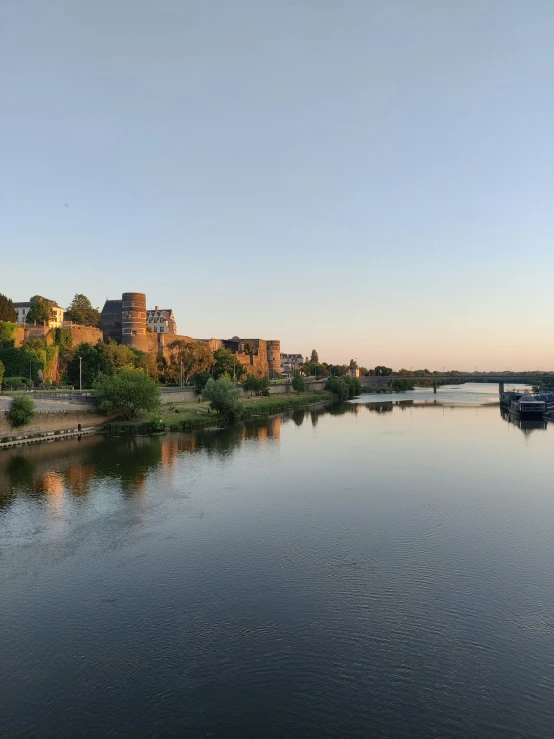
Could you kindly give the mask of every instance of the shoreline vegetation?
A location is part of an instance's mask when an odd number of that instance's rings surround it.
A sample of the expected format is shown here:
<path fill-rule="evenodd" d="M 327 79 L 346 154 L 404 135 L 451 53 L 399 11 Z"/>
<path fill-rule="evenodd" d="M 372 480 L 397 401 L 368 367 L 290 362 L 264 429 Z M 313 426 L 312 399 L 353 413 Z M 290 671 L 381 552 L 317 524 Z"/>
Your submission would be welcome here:
<path fill-rule="evenodd" d="M 236 416 L 231 418 L 210 411 L 209 402 L 193 403 L 176 403 L 170 406 L 162 406 L 159 419 L 149 419 L 142 416 L 131 422 L 112 421 L 105 424 L 98 430 L 106 436 L 123 435 L 144 435 L 157 433 L 189 431 L 210 426 L 232 425 L 262 415 L 269 415 L 300 407 L 335 402 L 335 397 L 331 392 L 317 393 L 306 392 L 292 396 L 287 393 L 242 399 L 240 411 Z"/>

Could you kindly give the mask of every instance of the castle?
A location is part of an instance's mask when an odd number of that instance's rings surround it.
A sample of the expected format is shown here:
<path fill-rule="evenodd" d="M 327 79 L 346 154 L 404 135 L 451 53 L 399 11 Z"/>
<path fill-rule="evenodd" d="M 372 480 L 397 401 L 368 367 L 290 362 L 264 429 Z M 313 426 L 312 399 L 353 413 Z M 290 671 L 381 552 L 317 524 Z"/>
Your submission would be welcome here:
<path fill-rule="evenodd" d="M 236 336 L 229 340 L 219 339 L 197 339 L 177 334 L 177 326 L 171 309 L 160 309 L 157 305 L 155 310 L 146 310 L 146 294 L 134 292 L 122 293 L 122 300 L 107 300 L 102 310 L 99 325 L 105 341 L 112 339 L 121 344 L 158 356 L 169 358 L 168 346 L 174 341 L 180 340 L 185 342 L 200 341 L 209 345 L 212 351 L 222 348 L 230 349 L 249 374 L 259 376 L 273 376 L 281 371 L 280 340 L 242 339 Z"/>

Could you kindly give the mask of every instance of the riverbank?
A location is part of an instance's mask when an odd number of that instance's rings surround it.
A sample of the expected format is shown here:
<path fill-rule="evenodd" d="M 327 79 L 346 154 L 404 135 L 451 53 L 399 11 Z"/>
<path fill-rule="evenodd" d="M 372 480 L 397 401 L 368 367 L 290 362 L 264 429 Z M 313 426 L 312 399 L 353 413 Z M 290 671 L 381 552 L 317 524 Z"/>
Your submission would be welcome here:
<path fill-rule="evenodd" d="M 292 396 L 288 393 L 276 394 L 269 396 L 256 396 L 242 399 L 242 405 L 240 415 L 231 422 L 215 413 L 209 411 L 209 402 L 193 403 L 177 403 L 170 407 L 162 407 L 160 413 L 160 422 L 144 416 L 139 418 L 134 422 L 111 422 L 103 425 L 101 432 L 108 435 L 161 433 L 167 431 L 188 431 L 213 425 L 233 423 L 246 420 L 259 415 L 266 415 L 300 407 L 330 402 L 336 398 L 332 393 L 312 393 L 307 392 Z"/>

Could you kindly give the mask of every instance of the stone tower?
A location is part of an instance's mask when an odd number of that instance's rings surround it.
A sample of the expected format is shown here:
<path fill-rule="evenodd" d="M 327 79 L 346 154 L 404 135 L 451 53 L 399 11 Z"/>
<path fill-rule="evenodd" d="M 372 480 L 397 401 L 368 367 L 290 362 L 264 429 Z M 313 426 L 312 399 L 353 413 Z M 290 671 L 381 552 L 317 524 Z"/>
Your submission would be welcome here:
<path fill-rule="evenodd" d="M 281 373 L 280 350 L 280 340 L 267 340 L 267 358 L 269 373 L 269 377 L 272 378 L 274 373 Z"/>
<path fill-rule="evenodd" d="M 129 292 L 122 294 L 122 332 L 121 343 L 132 348 L 146 351 L 148 350 L 146 334 L 146 295 L 142 293 Z"/>

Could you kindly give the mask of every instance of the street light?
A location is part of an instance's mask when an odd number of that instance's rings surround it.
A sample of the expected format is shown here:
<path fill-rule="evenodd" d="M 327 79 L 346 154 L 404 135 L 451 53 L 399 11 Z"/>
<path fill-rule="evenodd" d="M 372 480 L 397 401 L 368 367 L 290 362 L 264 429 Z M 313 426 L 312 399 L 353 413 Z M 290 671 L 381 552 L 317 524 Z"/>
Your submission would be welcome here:
<path fill-rule="evenodd" d="M 81 392 L 82 390 L 82 357 L 83 356 L 79 355 L 79 388 Z"/>

